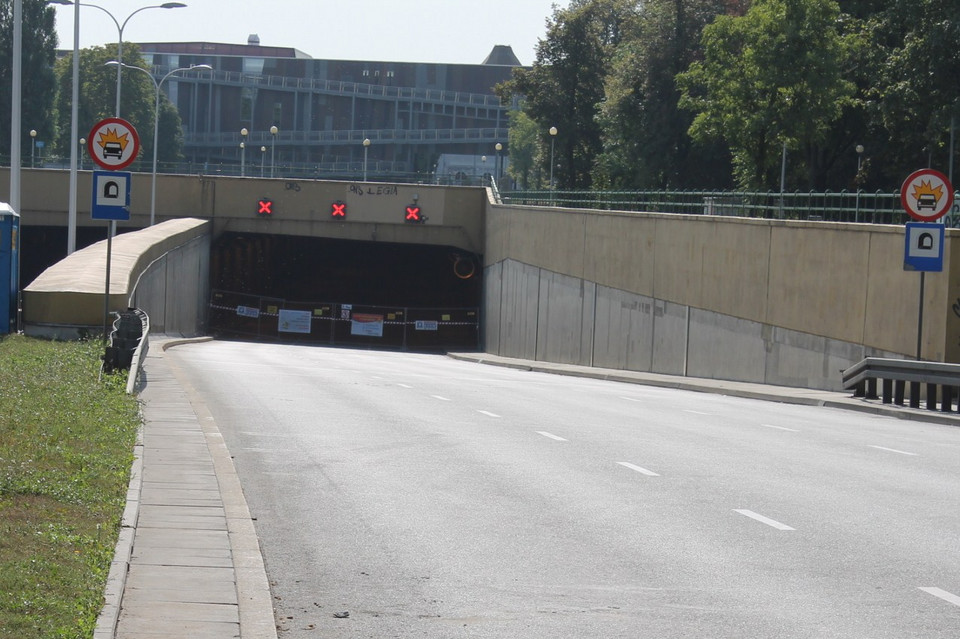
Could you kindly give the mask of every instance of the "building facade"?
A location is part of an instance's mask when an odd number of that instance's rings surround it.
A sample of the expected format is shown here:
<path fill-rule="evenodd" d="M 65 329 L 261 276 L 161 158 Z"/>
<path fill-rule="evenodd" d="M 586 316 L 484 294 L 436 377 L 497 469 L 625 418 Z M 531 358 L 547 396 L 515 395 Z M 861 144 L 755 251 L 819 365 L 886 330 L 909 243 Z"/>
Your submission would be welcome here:
<path fill-rule="evenodd" d="M 333 179 L 352 177 L 367 168 L 371 179 L 432 181 L 444 178 L 436 173 L 439 157 L 449 154 L 494 157 L 496 143 L 507 146 L 508 113 L 516 104 L 503 103 L 494 93 L 494 86 L 509 79 L 519 62 L 509 46 L 497 45 L 485 61 L 476 65 L 314 59 L 293 48 L 261 46 L 257 37 L 251 35 L 246 45 L 206 43 L 140 43 L 142 54 L 158 79 L 172 69 L 205 63 L 214 69 L 198 78 L 171 77 L 164 86 L 170 99 L 179 109 L 184 131 L 184 155 L 191 164 L 229 174 L 258 175 L 275 167 L 277 175 Z"/>

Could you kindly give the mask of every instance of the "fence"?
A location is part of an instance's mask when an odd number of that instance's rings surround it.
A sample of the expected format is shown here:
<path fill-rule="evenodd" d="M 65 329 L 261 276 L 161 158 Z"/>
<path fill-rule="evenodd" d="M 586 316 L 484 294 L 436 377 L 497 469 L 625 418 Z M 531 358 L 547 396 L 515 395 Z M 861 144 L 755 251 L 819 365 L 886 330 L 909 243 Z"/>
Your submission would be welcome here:
<path fill-rule="evenodd" d="M 365 347 L 392 348 L 413 351 L 442 351 L 455 349 L 478 350 L 480 346 L 479 308 L 439 308 L 395 307 L 339 303 L 302 302 L 221 290 L 213 290 L 210 303 L 210 332 L 220 336 L 301 343 L 306 342 Z"/>
<path fill-rule="evenodd" d="M 762 218 L 886 224 L 902 224 L 910 220 L 902 206 L 899 191 L 783 192 L 677 191 L 549 191 L 515 191 L 502 193 L 505 204 L 625 211 L 635 211 Z M 960 201 L 956 198 L 949 220 L 951 226 L 960 226 Z"/>

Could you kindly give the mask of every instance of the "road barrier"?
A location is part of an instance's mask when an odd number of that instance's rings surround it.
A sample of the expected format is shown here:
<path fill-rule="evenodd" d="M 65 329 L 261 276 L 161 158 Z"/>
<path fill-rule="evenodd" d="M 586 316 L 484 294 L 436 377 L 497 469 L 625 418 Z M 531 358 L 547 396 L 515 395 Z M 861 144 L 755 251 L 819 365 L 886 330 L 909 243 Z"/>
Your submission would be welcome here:
<path fill-rule="evenodd" d="M 958 401 L 957 410 L 960 411 L 960 364 L 880 358 L 870 357 L 863 360 L 842 372 L 842 388 L 854 391 L 854 396 L 869 399 L 882 398 L 883 403 L 903 406 L 907 397 L 911 408 L 919 408 L 924 395 L 927 410 L 937 410 L 939 397 L 939 409 L 943 412 L 953 412 L 954 398 Z M 877 395 L 877 381 L 880 380 L 882 396 Z M 909 381 L 909 394 L 905 393 Z"/>

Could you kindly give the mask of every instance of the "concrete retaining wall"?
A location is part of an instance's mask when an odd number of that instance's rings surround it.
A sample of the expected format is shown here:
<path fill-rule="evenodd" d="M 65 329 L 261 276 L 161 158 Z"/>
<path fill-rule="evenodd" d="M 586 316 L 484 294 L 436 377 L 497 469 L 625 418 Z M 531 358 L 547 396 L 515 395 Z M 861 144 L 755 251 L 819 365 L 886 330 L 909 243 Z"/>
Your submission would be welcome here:
<path fill-rule="evenodd" d="M 904 234 L 903 226 L 767 220 L 705 216 L 577 210 L 490 204 L 486 212 L 485 289 L 486 350 L 500 355 L 596 366 L 837 390 L 840 370 L 868 355 L 911 357 L 917 354 L 920 274 L 903 270 Z M 947 229 L 943 272 L 925 275 L 921 353 L 927 360 L 960 362 L 960 257 L 960 233 Z"/>
<path fill-rule="evenodd" d="M 193 239 L 189 242 L 173 249 L 152 263 L 141 275 L 132 292 L 129 305 L 144 310 L 150 318 L 152 333 L 188 337 L 200 336 L 205 333 L 208 303 L 210 296 L 209 277 L 210 239 L 208 234 Z"/>

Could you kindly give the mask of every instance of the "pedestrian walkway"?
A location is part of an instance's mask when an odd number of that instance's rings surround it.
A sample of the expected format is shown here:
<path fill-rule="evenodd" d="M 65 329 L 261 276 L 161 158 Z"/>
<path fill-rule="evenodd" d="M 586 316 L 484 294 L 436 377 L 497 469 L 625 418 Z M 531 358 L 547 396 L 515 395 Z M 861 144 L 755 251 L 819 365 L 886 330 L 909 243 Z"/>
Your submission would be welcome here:
<path fill-rule="evenodd" d="M 230 457 L 215 423 L 202 401 L 178 377 L 175 365 L 164 356 L 164 348 L 175 342 L 153 339 L 143 368 L 142 399 L 144 423 L 140 453 L 132 477 L 122 532 L 106 593 L 106 602 L 94 639 L 166 639 L 277 638 L 271 598 L 256 534 Z"/>

